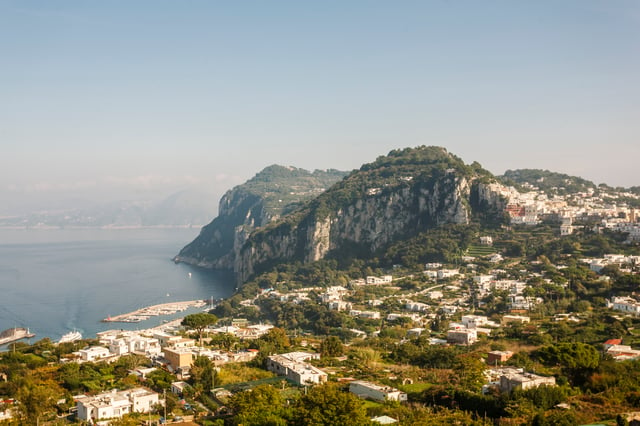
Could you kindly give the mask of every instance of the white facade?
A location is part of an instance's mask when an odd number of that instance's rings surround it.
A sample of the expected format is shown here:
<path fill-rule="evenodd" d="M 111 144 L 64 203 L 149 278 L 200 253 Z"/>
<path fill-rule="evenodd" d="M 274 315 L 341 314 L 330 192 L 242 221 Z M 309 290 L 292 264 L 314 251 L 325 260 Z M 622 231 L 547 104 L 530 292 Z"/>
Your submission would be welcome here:
<path fill-rule="evenodd" d="M 510 371 L 500 376 L 500 390 L 503 392 L 510 392 L 518 388 L 524 390 L 537 387 L 541 385 L 554 386 L 556 385 L 555 377 L 552 376 L 548 377 L 541 376 L 530 373 L 525 373 L 521 368 L 520 371 Z"/>
<path fill-rule="evenodd" d="M 362 398 L 366 398 L 378 401 L 384 401 L 388 400 L 393 401 L 407 401 L 407 394 L 393 387 L 380 385 L 365 381 L 358 380 L 350 383 L 349 387 L 349 391 Z"/>
<path fill-rule="evenodd" d="M 484 316 L 472 315 L 463 315 L 461 319 L 462 324 L 467 328 L 475 328 L 487 325 L 489 321 L 488 317 Z"/>
<path fill-rule="evenodd" d="M 440 279 L 451 278 L 456 276 L 459 275 L 459 270 L 455 269 L 441 269 L 437 271 L 437 278 Z"/>
<path fill-rule="evenodd" d="M 124 391 L 114 391 L 93 396 L 83 396 L 76 399 L 78 419 L 85 421 L 96 421 L 102 419 L 108 419 L 119 418 L 125 415 L 133 412 L 146 413 L 150 411 L 154 405 L 159 404 L 159 397 L 157 393 L 143 388 L 135 388 L 135 389 Z"/>
<path fill-rule="evenodd" d="M 94 346 L 78 351 L 82 360 L 85 361 L 92 362 L 104 358 L 111 356 L 109 349 L 102 347 Z"/>
<path fill-rule="evenodd" d="M 269 356 L 267 363 L 267 369 L 279 375 L 285 376 L 290 380 L 299 385 L 317 384 L 326 382 L 328 375 L 319 369 L 305 362 L 310 359 L 318 359 L 320 354 L 316 354 L 301 352 L 294 352 L 284 354 Z"/>
<path fill-rule="evenodd" d="M 381 277 L 369 276 L 366 277 L 366 284 L 369 285 L 380 285 L 392 283 L 393 279 L 391 275 L 385 275 Z"/>
<path fill-rule="evenodd" d="M 469 345 L 475 343 L 477 340 L 477 329 L 462 329 L 460 330 L 449 330 L 447 334 L 447 341 L 458 344 Z"/>
<path fill-rule="evenodd" d="M 612 306 L 614 310 L 630 313 L 637 316 L 640 315 L 640 302 L 630 297 L 612 297 Z"/>

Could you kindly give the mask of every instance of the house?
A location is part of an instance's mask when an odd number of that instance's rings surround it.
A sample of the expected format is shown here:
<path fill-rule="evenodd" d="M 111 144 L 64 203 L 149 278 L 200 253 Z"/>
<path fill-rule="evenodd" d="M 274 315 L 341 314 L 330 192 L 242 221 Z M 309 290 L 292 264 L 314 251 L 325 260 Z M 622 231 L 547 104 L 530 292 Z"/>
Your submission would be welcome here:
<path fill-rule="evenodd" d="M 391 275 L 385 275 L 381 277 L 369 276 L 366 277 L 366 284 L 369 285 L 380 285 L 392 283 L 393 279 Z"/>
<path fill-rule="evenodd" d="M 479 239 L 481 245 L 487 246 L 491 246 L 493 244 L 493 240 L 491 236 L 481 236 Z"/>
<path fill-rule="evenodd" d="M 617 345 L 621 345 L 622 343 L 622 339 L 609 339 L 603 343 L 603 346 L 606 352 L 610 347 Z"/>
<path fill-rule="evenodd" d="M 159 395 L 153 391 L 143 388 L 136 388 L 131 390 L 121 391 L 113 390 L 113 391 L 92 396 L 82 396 L 76 398 L 77 412 L 77 419 L 84 421 L 90 421 L 94 422 L 103 419 L 107 419 L 120 418 L 126 414 L 135 412 L 142 413 L 149 413 L 153 408 L 153 406 L 159 404 Z"/>
<path fill-rule="evenodd" d="M 611 356 L 614 360 L 618 361 L 622 361 L 635 359 L 640 358 L 640 350 L 633 350 L 629 345 L 624 345 L 614 344 L 606 349 L 606 353 Z"/>
<path fill-rule="evenodd" d="M 424 328 L 414 328 L 407 330 L 406 336 L 408 337 L 406 338 L 419 337 L 426 329 Z"/>
<path fill-rule="evenodd" d="M 161 348 L 159 340 L 154 338 L 149 338 L 136 335 L 130 335 L 112 339 L 108 342 L 110 353 L 116 355 L 123 355 L 129 353 L 135 353 L 143 355 L 157 355 L 161 353 Z"/>
<path fill-rule="evenodd" d="M 340 311 L 350 310 L 352 308 L 352 304 L 349 302 L 344 301 L 340 300 L 335 300 L 328 302 L 328 306 L 329 310 L 333 310 Z"/>
<path fill-rule="evenodd" d="M 612 297 L 612 305 L 613 309 L 619 311 L 634 314 L 632 315 L 639 316 L 640 314 L 640 302 L 630 297 Z"/>
<path fill-rule="evenodd" d="M 391 417 L 384 415 L 380 416 L 372 418 L 371 417 L 371 421 L 376 423 L 383 424 L 393 424 L 398 422 L 399 421 Z"/>
<path fill-rule="evenodd" d="M 520 324 L 528 323 L 530 322 L 530 318 L 525 316 L 511 315 L 504 315 L 502 319 L 502 324 L 517 323 L 522 323 Z"/>
<path fill-rule="evenodd" d="M 441 269 L 437 271 L 437 278 L 439 279 L 452 278 L 460 274 L 458 269 Z"/>
<path fill-rule="evenodd" d="M 447 334 L 447 341 L 452 343 L 466 345 L 474 344 L 477 340 L 477 331 L 474 329 L 460 329 L 458 330 L 449 330 Z"/>
<path fill-rule="evenodd" d="M 153 337 L 158 340 L 159 343 L 162 348 L 167 347 L 178 348 L 195 346 L 195 340 L 191 339 L 187 339 L 180 336 L 165 334 L 167 333 L 157 332 L 159 333 L 154 333 Z"/>
<path fill-rule="evenodd" d="M 488 353 L 486 363 L 489 365 L 496 365 L 499 363 L 504 363 L 513 356 L 513 352 L 509 351 L 492 351 Z"/>
<path fill-rule="evenodd" d="M 166 360 L 172 371 L 177 371 L 178 369 L 190 367 L 193 361 L 193 354 L 191 348 L 165 348 L 163 352 Z"/>
<path fill-rule="evenodd" d="M 170 391 L 174 394 L 180 397 L 182 396 L 184 392 L 189 386 L 189 384 L 183 381 L 177 381 L 171 383 L 171 387 Z"/>
<path fill-rule="evenodd" d="M 349 386 L 349 391 L 361 398 L 365 398 L 383 402 L 384 401 L 407 401 L 407 394 L 399 390 L 389 386 L 380 385 L 365 381 L 358 380 L 350 383 Z"/>
<path fill-rule="evenodd" d="M 489 320 L 487 316 L 471 315 L 463 315 L 461 319 L 462 324 L 467 328 L 477 328 L 488 324 Z"/>
<path fill-rule="evenodd" d="M 105 358 L 109 357 L 111 355 L 109 349 L 103 347 L 97 346 L 93 346 L 86 349 L 83 349 L 78 352 L 82 361 L 93 362 Z"/>
<path fill-rule="evenodd" d="M 523 369 L 511 368 L 505 368 L 502 375 L 500 377 L 500 382 L 499 387 L 502 392 L 509 393 L 518 388 L 524 390 L 537 387 L 541 385 L 554 386 L 556 385 L 555 377 L 549 377 L 541 376 L 531 373 L 526 373 Z"/>
<path fill-rule="evenodd" d="M 310 359 L 319 359 L 319 354 L 300 352 L 294 352 L 269 356 L 267 363 L 267 369 L 279 375 L 285 376 L 290 380 L 300 386 L 311 384 L 319 384 L 327 381 L 328 375 L 319 369 L 305 362 Z"/>

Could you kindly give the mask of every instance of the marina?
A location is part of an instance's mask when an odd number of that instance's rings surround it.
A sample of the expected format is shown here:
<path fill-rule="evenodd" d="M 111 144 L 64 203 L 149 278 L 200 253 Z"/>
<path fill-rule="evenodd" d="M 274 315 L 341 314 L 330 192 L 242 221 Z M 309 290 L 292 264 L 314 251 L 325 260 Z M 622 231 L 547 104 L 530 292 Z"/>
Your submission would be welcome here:
<path fill-rule="evenodd" d="M 147 320 L 152 317 L 159 316 L 170 315 L 192 308 L 202 308 L 208 305 L 207 301 L 203 300 L 192 300 L 194 301 L 174 302 L 161 304 L 142 308 L 132 312 L 114 316 L 109 316 L 101 321 L 104 322 L 112 322 L 135 323 Z"/>

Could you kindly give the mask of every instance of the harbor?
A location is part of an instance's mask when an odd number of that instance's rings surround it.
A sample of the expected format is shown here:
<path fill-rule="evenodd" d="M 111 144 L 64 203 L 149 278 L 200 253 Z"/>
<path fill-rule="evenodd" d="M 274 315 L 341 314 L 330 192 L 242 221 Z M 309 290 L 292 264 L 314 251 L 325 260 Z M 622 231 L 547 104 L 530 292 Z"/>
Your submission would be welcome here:
<path fill-rule="evenodd" d="M 109 316 L 101 321 L 104 322 L 112 322 L 135 323 L 147 320 L 152 317 L 170 315 L 192 308 L 203 308 L 207 306 L 208 302 L 204 300 L 192 300 L 194 301 L 174 302 L 161 304 L 143 308 L 127 313 L 114 316 Z"/>

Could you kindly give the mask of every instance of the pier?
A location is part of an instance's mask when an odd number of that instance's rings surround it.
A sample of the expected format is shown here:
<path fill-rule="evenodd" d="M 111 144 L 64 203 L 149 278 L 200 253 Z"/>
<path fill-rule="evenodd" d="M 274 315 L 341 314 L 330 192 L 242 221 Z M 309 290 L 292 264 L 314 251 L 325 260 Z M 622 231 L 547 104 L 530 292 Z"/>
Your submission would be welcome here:
<path fill-rule="evenodd" d="M 0 333 L 0 345 L 4 345 L 12 342 L 26 338 L 30 338 L 35 336 L 36 334 L 30 333 L 29 329 L 24 328 L 20 328 L 14 327 L 15 328 L 8 329 Z"/>
<path fill-rule="evenodd" d="M 143 308 L 127 313 L 114 316 L 110 316 L 102 320 L 102 322 L 118 322 L 133 323 L 143 321 L 155 316 L 170 315 L 183 311 L 189 308 L 201 308 L 207 306 L 207 302 L 203 300 L 194 300 L 196 301 L 173 302 L 156 305 Z"/>

